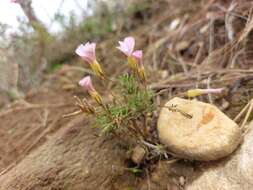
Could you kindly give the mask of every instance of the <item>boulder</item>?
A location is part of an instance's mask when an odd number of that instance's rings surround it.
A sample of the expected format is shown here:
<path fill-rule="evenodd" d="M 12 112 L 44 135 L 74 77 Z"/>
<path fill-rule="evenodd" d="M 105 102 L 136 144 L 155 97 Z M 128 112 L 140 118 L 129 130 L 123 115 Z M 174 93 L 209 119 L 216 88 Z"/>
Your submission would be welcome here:
<path fill-rule="evenodd" d="M 189 100 L 178 98 L 173 98 L 172 100 L 168 101 L 162 109 L 159 116 L 158 123 L 158 129 L 159 137 L 162 143 L 167 146 L 170 151 L 180 158 L 204 161 L 217 160 L 230 154 L 237 148 L 241 141 L 242 137 L 242 132 L 238 125 L 215 106 L 210 104 L 194 100 Z"/>
<path fill-rule="evenodd" d="M 253 122 L 249 125 L 250 131 L 246 134 L 242 144 L 234 153 L 225 159 L 220 160 L 215 162 L 211 162 L 200 166 L 199 169 L 196 169 L 194 174 L 192 174 L 192 178 L 185 188 L 187 190 L 218 190 L 252 190 L 253 188 L 253 132 L 252 128 L 253 126 Z"/>

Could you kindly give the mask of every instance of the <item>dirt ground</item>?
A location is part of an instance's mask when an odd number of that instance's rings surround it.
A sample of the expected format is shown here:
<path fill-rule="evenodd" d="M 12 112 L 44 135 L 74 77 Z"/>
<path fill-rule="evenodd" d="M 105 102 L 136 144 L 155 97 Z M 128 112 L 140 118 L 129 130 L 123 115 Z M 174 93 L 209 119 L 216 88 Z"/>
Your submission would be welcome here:
<path fill-rule="evenodd" d="M 75 110 L 73 95 L 84 96 L 82 91 L 78 88 L 76 83 L 83 75 L 83 71 L 77 71 L 77 67 L 67 63 L 56 73 L 49 76 L 43 84 L 36 89 L 31 90 L 24 98 L 3 107 L 0 112 L 0 190 L 142 190 L 178 190 L 187 189 L 186 183 L 190 184 L 188 188 L 203 190 L 203 181 L 208 179 L 209 175 L 205 175 L 205 171 L 217 174 L 215 179 L 218 184 L 220 170 L 214 171 L 211 169 L 225 166 L 229 168 L 235 165 L 229 163 L 230 158 L 211 163 L 202 163 L 183 160 L 176 162 L 162 161 L 150 166 L 142 175 L 135 175 L 128 170 L 127 153 L 127 147 L 117 139 L 110 136 L 100 136 L 100 131 L 92 126 L 92 118 L 84 115 L 73 118 L 63 118 L 62 116 Z M 252 41 L 253 16 L 251 7 L 252 1 L 235 1 L 236 7 L 233 2 L 223 0 L 195 1 L 190 0 L 180 1 L 155 1 L 153 7 L 145 12 L 140 12 L 129 19 L 137 20 L 130 24 L 131 31 L 126 31 L 123 35 L 134 35 L 138 44 L 138 48 L 143 48 L 149 85 L 157 95 L 155 101 L 157 106 L 174 97 L 185 97 L 184 91 L 193 88 L 224 87 L 224 93 L 216 96 L 199 97 L 199 100 L 214 104 L 233 119 L 253 96 Z M 122 65 L 122 57 L 118 58 L 119 51 L 110 49 L 118 42 L 114 35 L 110 33 L 98 47 L 98 53 L 102 58 L 100 59 L 106 72 L 114 75 L 126 70 L 126 65 Z M 171 30 L 170 23 L 179 19 L 179 24 L 177 28 Z M 227 179 L 233 185 L 238 183 L 231 175 L 227 175 Z M 244 190 L 251 188 L 249 180 L 242 181 L 245 182 Z M 58 48 L 60 57 L 67 50 Z M 98 83 L 98 91 L 103 92 L 103 88 Z M 225 170 L 226 174 L 233 174 L 230 170 Z M 243 149 L 237 152 L 250 152 Z M 236 174 L 241 177 L 239 169 Z M 232 38 L 228 33 L 233 32 Z M 68 52 L 73 57 L 73 52 Z M 72 62 L 78 62 L 75 58 Z M 216 188 L 210 185 L 210 189 Z"/>
<path fill-rule="evenodd" d="M 63 114 L 73 110 L 71 93 L 64 91 L 56 91 L 40 90 L 39 92 L 35 92 L 27 96 L 24 103 L 19 103 L 1 113 L 1 122 L 2 130 L 9 133 L 3 132 L 1 136 L 1 172 L 9 166 L 9 171 L 1 175 L 0 189 L 23 189 L 21 190 L 30 189 L 113 189 L 118 182 L 118 176 L 124 175 L 124 152 L 113 139 L 105 139 L 98 136 L 98 131 L 90 126 L 90 118 L 82 116 L 73 120 L 61 118 Z M 127 176 L 120 184 L 131 184 L 131 175 Z"/>
<path fill-rule="evenodd" d="M 80 190 L 78 189 L 92 190 L 96 189 L 100 190 L 129 189 L 137 187 L 144 190 L 148 185 L 146 179 L 142 177 L 137 177 L 127 170 L 126 147 L 118 140 L 109 136 L 107 137 L 101 137 L 98 129 L 92 127 L 89 116 L 80 116 L 73 119 L 62 118 L 62 115 L 73 111 L 73 95 L 70 91 L 62 90 L 55 90 L 49 91 L 47 87 L 42 89 L 32 92 L 23 100 L 14 104 L 8 108 L 4 109 L 0 114 L 2 130 L 1 139 L 1 163 L 0 190 L 23 190 L 42 189 L 44 190 L 63 189 Z M 154 176 L 150 176 L 149 183 L 154 187 L 160 189 L 166 189 L 170 182 L 165 179 L 163 184 L 159 179 L 164 179 L 164 170 L 157 169 Z"/>

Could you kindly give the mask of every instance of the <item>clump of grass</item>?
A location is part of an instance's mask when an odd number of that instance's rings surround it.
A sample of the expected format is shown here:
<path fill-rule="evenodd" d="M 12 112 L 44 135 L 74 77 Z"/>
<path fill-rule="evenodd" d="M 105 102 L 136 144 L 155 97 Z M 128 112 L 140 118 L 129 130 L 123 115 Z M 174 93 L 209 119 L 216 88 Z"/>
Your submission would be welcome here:
<path fill-rule="evenodd" d="M 120 133 L 130 133 L 135 136 L 140 137 L 145 137 L 145 133 L 144 124 L 137 125 L 136 122 L 144 118 L 153 111 L 154 107 L 153 102 L 153 95 L 152 91 L 140 85 L 136 79 L 133 75 L 126 74 L 119 77 L 119 82 L 117 86 L 116 91 L 117 96 L 113 94 L 113 99 L 112 103 L 108 104 L 108 112 L 103 110 L 97 114 L 96 119 L 96 124 L 101 128 L 104 133 L 109 133 L 114 130 Z"/>

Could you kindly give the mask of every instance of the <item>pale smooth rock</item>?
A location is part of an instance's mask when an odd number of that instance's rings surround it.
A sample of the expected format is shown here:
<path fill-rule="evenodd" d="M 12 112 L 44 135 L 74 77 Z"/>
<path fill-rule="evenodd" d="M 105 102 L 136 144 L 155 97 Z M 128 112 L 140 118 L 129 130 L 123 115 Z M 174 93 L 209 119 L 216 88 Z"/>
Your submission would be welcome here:
<path fill-rule="evenodd" d="M 213 105 L 194 100 L 189 100 L 178 98 L 173 98 L 172 100 L 168 101 L 162 109 L 159 116 L 158 123 L 158 129 L 159 137 L 162 143 L 167 146 L 169 150 L 177 155 L 178 157 L 193 160 L 207 161 L 214 160 L 224 157 L 232 153 L 240 143 L 242 138 L 242 133 L 238 125 L 216 107 Z M 172 105 L 176 106 L 174 111 L 169 110 L 166 106 L 172 106 Z M 185 114 L 190 114 L 193 118 L 186 117 Z"/>
<path fill-rule="evenodd" d="M 253 190 L 253 132 L 252 128 L 253 126 L 253 122 L 249 125 L 250 131 L 246 135 L 241 146 L 236 152 L 226 159 L 213 163 L 211 162 L 204 166 L 203 166 L 198 170 L 192 176 L 191 183 L 187 184 L 185 189 L 188 190 L 231 190 Z"/>
<path fill-rule="evenodd" d="M 144 148 L 140 146 L 136 146 L 133 150 L 132 157 L 131 155 L 131 160 L 136 164 L 140 164 L 143 160 L 145 156 L 146 152 Z"/>

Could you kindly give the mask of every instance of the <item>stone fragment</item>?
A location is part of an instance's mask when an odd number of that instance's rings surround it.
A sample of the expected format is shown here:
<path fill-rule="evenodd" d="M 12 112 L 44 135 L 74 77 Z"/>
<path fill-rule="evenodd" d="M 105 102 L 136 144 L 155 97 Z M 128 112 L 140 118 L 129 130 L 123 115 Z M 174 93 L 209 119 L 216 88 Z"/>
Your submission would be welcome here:
<path fill-rule="evenodd" d="M 131 159 L 135 164 L 140 164 L 144 158 L 146 153 L 145 149 L 144 148 L 140 146 L 136 146 L 133 150 L 132 154 Z"/>

